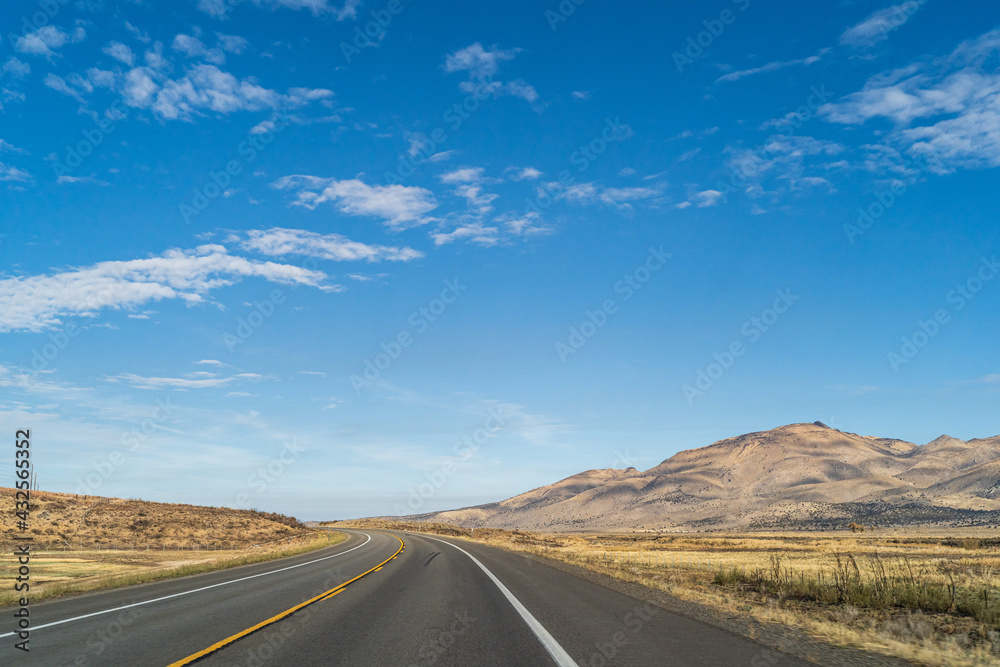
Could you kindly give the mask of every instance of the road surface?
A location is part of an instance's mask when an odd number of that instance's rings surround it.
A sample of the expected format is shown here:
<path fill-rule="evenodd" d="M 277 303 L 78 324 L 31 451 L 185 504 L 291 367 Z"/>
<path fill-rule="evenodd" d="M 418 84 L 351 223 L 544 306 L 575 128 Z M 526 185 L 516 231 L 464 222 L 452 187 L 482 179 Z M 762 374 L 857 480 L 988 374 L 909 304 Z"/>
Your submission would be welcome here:
<path fill-rule="evenodd" d="M 498 666 L 717 665 L 772 667 L 807 664 L 720 629 L 663 610 L 516 554 L 463 541 L 409 533 L 349 530 L 349 540 L 333 547 L 279 561 L 32 605 L 30 654 L 14 649 L 12 608 L 0 629 L 0 665 L 73 665 L 156 666 L 196 664 L 200 667 L 235 665 L 355 666 L 494 665 Z"/>

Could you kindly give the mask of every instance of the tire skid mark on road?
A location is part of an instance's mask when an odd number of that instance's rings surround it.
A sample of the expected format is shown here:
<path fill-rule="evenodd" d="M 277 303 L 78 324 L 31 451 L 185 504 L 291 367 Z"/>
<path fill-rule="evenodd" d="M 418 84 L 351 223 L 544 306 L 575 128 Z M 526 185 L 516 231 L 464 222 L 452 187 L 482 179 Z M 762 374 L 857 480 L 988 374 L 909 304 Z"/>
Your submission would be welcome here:
<path fill-rule="evenodd" d="M 167 667 L 180 667 L 188 665 L 217 651 L 249 635 L 284 619 L 298 611 L 312 604 L 332 597 L 340 593 L 350 584 L 380 569 L 404 550 L 405 544 L 402 539 L 394 535 L 400 542 L 400 548 L 391 556 L 376 566 L 334 588 L 276 615 L 245 630 L 235 634 L 181 660 L 171 663 Z"/>

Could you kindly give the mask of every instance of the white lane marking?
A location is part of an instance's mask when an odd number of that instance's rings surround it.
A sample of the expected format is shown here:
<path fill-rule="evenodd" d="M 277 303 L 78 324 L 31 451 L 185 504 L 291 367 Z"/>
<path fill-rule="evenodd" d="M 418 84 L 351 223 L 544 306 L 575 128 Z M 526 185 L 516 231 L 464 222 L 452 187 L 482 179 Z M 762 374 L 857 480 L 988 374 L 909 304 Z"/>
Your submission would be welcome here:
<path fill-rule="evenodd" d="M 451 543 L 425 535 L 420 536 L 449 545 L 468 556 L 478 567 L 482 569 L 500 590 L 524 620 L 540 641 L 559 667 L 578 667 L 578 665 L 544 627 L 540 623 L 506 587 L 501 581 L 478 560 L 467 551 Z"/>
<path fill-rule="evenodd" d="M 368 539 L 360 545 L 339 553 L 304 563 L 220 583 L 145 601 L 130 604 L 111 609 L 91 613 L 71 618 L 39 625 L 32 626 L 30 630 L 36 630 L 123 610 L 130 608 L 149 604 L 219 587 L 281 572 L 312 564 L 343 555 L 366 545 L 371 539 L 370 534 L 364 533 Z M 0 638 L 16 635 L 16 631 L 0 634 Z"/>

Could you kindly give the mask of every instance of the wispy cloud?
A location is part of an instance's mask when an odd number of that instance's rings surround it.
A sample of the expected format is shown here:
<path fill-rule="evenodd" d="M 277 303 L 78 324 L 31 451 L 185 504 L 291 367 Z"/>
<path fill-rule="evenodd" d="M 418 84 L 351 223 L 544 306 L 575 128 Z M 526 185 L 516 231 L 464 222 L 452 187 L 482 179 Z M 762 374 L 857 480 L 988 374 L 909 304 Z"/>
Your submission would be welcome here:
<path fill-rule="evenodd" d="M 315 16 L 331 16 L 340 21 L 356 18 L 357 8 L 360 4 L 360 0 L 347 0 L 342 4 L 332 3 L 328 0 L 253 0 L 254 5 L 274 10 L 283 8 L 294 10 L 307 10 Z M 207 14 L 219 19 L 228 18 L 229 10 L 237 4 L 229 0 L 198 0 L 197 8 Z"/>
<path fill-rule="evenodd" d="M 238 235 L 234 235 L 230 238 L 239 242 L 242 249 L 270 256 L 299 255 L 338 261 L 409 261 L 423 257 L 424 253 L 408 247 L 370 245 L 354 241 L 338 234 L 323 235 L 305 230 L 278 228 L 272 228 L 268 230 L 251 230 Z"/>
<path fill-rule="evenodd" d="M 444 64 L 445 71 L 450 73 L 466 71 L 474 78 L 481 79 L 494 76 L 497 72 L 501 62 L 514 59 L 520 49 L 502 50 L 495 46 L 485 50 L 481 43 L 477 42 L 447 55 Z"/>
<path fill-rule="evenodd" d="M 82 27 L 78 27 L 70 33 L 56 26 L 46 25 L 32 32 L 27 33 L 18 38 L 14 43 L 15 50 L 21 53 L 45 56 L 51 58 L 56 55 L 54 50 L 60 48 L 69 43 L 82 41 L 87 35 Z"/>
<path fill-rule="evenodd" d="M 891 32 L 905 25 L 927 0 L 910 0 L 905 2 L 877 11 L 861 22 L 842 33 L 840 40 L 840 44 L 856 48 L 868 48 L 888 38 Z"/>
<path fill-rule="evenodd" d="M 294 204 L 312 210 L 323 203 L 331 203 L 343 214 L 355 216 L 366 216 L 379 218 L 391 229 L 404 229 L 424 224 L 432 220 L 426 216 L 437 207 L 438 203 L 430 191 L 420 187 L 396 184 L 388 185 L 369 185 L 358 179 L 341 180 L 304 175 L 283 176 L 272 184 L 275 189 L 295 191 Z"/>
<path fill-rule="evenodd" d="M 102 49 L 102 52 L 123 63 L 131 67 L 135 61 L 135 55 L 130 47 L 118 41 L 112 41 Z"/>
<path fill-rule="evenodd" d="M 0 182 L 12 182 L 19 183 L 30 182 L 32 179 L 29 173 L 16 167 L 0 162 Z"/>
<path fill-rule="evenodd" d="M 583 205 L 592 205 L 597 204 L 614 206 L 624 209 L 631 209 L 634 202 L 650 200 L 659 196 L 662 192 L 662 186 L 656 187 L 638 187 L 608 188 L 593 182 L 586 182 L 571 185 L 562 189 L 557 198 L 571 203 Z M 549 184 L 553 189 L 558 188 L 558 184 Z"/>
<path fill-rule="evenodd" d="M 116 86 L 129 106 L 148 109 L 164 120 L 188 120 L 205 111 L 227 114 L 239 111 L 250 111 L 297 108 L 318 100 L 325 100 L 333 96 L 333 92 L 326 89 L 292 88 L 284 93 L 262 87 L 251 79 L 240 79 L 213 64 L 201 63 L 191 66 L 181 78 L 173 79 L 167 76 L 168 64 L 158 63 L 163 56 L 154 51 L 147 51 L 147 65 L 130 69 Z M 149 65 L 150 59 L 158 64 Z"/>
<path fill-rule="evenodd" d="M 514 173 L 510 177 L 511 179 L 516 181 L 531 180 L 535 180 L 542 176 L 543 172 L 531 166 L 520 169 L 513 169 Z"/>
<path fill-rule="evenodd" d="M 805 58 L 782 61 L 774 61 L 762 66 L 728 73 L 718 78 L 716 82 L 730 82 L 751 76 L 775 71 L 789 67 L 801 65 L 808 66 L 820 61 L 822 57 L 830 49 L 823 49 L 819 54 Z"/>
<path fill-rule="evenodd" d="M 146 259 L 102 262 L 89 267 L 51 274 L 0 279 L 0 331 L 21 330 L 39 331 L 60 325 L 64 316 L 95 317 L 103 310 L 131 309 L 144 303 L 166 299 L 179 299 L 189 304 L 203 303 L 212 290 L 231 285 L 245 277 L 255 276 L 279 283 L 311 285 L 325 291 L 332 288 L 324 284 L 325 274 L 289 265 L 255 261 L 232 255 L 221 245 L 205 245 L 191 250 L 171 250 L 162 255 Z"/>
<path fill-rule="evenodd" d="M 872 77 L 861 90 L 820 109 L 821 115 L 829 122 L 847 125 L 860 125 L 872 119 L 887 119 L 895 125 L 885 136 L 884 144 L 926 164 L 929 170 L 946 174 L 960 168 L 980 168 L 1000 166 L 1000 74 L 996 71 L 994 59 L 1000 47 L 1000 30 L 994 30 L 962 44 L 947 56 L 922 61 Z"/>
<path fill-rule="evenodd" d="M 505 83 L 493 79 L 498 72 L 500 63 L 514 58 L 521 49 L 501 49 L 495 46 L 487 49 L 477 42 L 449 54 L 445 58 L 444 68 L 447 73 L 467 72 L 470 78 L 458 85 L 463 92 L 470 93 L 485 92 L 495 97 L 509 95 L 521 98 L 534 105 L 540 97 L 535 89 L 521 78 Z"/>
<path fill-rule="evenodd" d="M 174 389 L 178 390 L 199 389 L 208 389 L 226 386 L 243 381 L 260 381 L 266 377 L 255 373 L 240 373 L 228 376 L 221 376 L 217 374 L 203 371 L 202 372 L 188 373 L 181 377 L 146 377 L 131 373 L 126 373 L 105 377 L 105 381 L 114 383 L 121 382 L 129 384 L 138 389 L 154 390 L 159 389 Z"/>

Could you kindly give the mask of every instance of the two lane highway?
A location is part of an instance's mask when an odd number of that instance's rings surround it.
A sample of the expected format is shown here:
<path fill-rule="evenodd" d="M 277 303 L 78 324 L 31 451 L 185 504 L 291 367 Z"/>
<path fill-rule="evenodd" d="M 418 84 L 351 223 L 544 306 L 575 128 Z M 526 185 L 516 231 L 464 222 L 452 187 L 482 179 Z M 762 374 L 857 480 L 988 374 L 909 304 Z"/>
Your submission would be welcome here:
<path fill-rule="evenodd" d="M 0 627 L 0 665 L 116 665 L 129 666 L 170 664 L 344 583 L 392 556 L 400 547 L 400 539 L 383 533 L 352 531 L 347 542 L 287 559 L 31 605 L 31 637 L 29 654 L 15 649 L 9 631 L 14 629 L 12 612 L 2 614 L 9 621 Z"/>
<path fill-rule="evenodd" d="M 0 664 L 75 665 L 325 665 L 419 666 L 426 665 L 580 665 L 714 665 L 730 663 L 773 667 L 805 664 L 730 633 L 641 602 L 520 555 L 474 543 L 418 534 L 352 530 L 348 541 L 327 550 L 272 563 L 38 605 L 32 612 L 33 631 L 30 658 L 15 654 L 10 636 L 0 648 Z M 75 618 L 59 625 L 45 624 Z"/>

